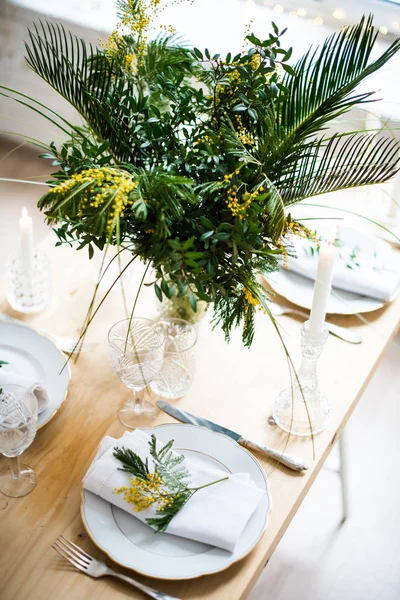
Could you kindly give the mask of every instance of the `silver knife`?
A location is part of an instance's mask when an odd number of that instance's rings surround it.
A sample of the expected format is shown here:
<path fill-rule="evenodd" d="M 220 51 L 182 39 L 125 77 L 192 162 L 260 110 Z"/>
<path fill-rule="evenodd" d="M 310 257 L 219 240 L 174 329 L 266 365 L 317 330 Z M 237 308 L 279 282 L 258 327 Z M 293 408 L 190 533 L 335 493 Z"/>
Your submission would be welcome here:
<path fill-rule="evenodd" d="M 239 434 L 231 430 L 206 419 L 193 415 L 162 400 L 158 400 L 157 404 L 160 409 L 178 420 L 182 422 L 205 427 L 213 431 L 224 434 L 228 436 L 247 449 L 255 450 L 267 456 L 276 460 L 291 469 L 297 471 L 308 470 L 308 465 L 298 458 L 271 448 L 251 441 L 246 439 Z"/>

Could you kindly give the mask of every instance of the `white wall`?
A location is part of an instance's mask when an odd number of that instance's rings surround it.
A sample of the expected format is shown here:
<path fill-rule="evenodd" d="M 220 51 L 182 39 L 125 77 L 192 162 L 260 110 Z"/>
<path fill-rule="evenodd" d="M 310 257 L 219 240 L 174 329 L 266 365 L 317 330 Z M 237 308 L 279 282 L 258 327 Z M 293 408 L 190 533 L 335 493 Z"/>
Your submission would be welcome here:
<path fill-rule="evenodd" d="M 24 58 L 24 43 L 27 27 L 39 16 L 54 15 L 56 20 L 62 20 L 72 31 L 97 44 L 98 32 L 110 31 L 116 22 L 114 0 L 70 0 L 63 2 L 51 0 L 13 0 L 13 4 L 0 0 L 0 71 L 2 84 L 16 89 L 33 96 L 61 112 L 67 119 L 79 122 L 74 110 L 51 89 L 27 68 Z M 169 23 L 190 43 L 202 49 L 207 47 L 214 53 L 238 52 L 242 49 L 245 27 L 253 19 L 252 29 L 257 36 L 266 37 L 271 29 L 271 20 L 275 21 L 280 28 L 289 27 L 284 39 L 284 47 L 294 46 L 293 60 L 299 57 L 312 44 L 317 44 L 335 30 L 330 26 L 318 26 L 309 18 L 293 18 L 286 12 L 281 14 L 252 0 L 195 0 L 193 5 L 185 2 L 167 7 L 162 17 L 163 23 Z M 400 122 L 400 54 L 366 84 L 368 89 L 380 90 L 376 97 L 384 98 L 384 102 L 369 105 L 368 109 L 377 114 L 382 118 Z M 21 132 L 47 140 L 52 139 L 58 133 L 40 118 L 12 102 L 0 98 L 0 129 Z M 382 35 L 376 52 L 382 52 L 390 41 Z M 341 26 L 342 22 L 337 21 L 337 27 Z"/>

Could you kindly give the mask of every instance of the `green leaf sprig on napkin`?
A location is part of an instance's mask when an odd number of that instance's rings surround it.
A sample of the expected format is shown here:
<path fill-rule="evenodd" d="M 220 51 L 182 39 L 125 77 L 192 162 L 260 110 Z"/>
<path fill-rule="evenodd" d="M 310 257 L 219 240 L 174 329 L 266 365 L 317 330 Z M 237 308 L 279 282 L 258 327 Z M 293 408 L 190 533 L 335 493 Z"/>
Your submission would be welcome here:
<path fill-rule="evenodd" d="M 133 511 L 139 512 L 152 506 L 156 508 L 156 517 L 146 518 L 146 524 L 155 527 L 156 531 L 164 532 L 173 518 L 197 491 L 228 479 L 228 476 L 195 488 L 190 487 L 190 474 L 187 468 L 182 464 L 185 459 L 184 455 L 177 455 L 172 450 L 174 440 L 171 440 L 157 451 L 157 437 L 153 434 L 149 442 L 150 452 L 153 462 L 153 470 L 149 470 L 148 458 L 144 461 L 133 451 L 124 447 L 114 449 L 114 455 L 123 465 L 122 471 L 129 473 L 133 475 L 130 479 L 130 486 L 123 486 L 114 490 L 114 493 L 122 494 L 125 501 L 133 505 Z"/>

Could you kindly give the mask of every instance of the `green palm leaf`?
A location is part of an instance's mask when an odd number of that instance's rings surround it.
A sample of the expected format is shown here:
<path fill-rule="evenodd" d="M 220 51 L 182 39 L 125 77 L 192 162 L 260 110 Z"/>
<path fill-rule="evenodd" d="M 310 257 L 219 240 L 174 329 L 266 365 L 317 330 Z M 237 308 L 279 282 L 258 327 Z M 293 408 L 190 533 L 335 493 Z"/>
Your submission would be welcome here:
<path fill-rule="evenodd" d="M 155 39 L 148 42 L 142 65 L 139 67 L 138 74 L 140 79 L 146 82 L 146 85 L 151 89 L 157 84 L 157 76 L 161 73 L 165 72 L 169 69 L 173 69 L 175 74 L 180 73 L 188 77 L 199 69 L 197 65 L 194 61 L 190 51 L 185 45 L 181 37 L 174 34 L 170 34 L 162 33 Z"/>
<path fill-rule="evenodd" d="M 347 27 L 329 37 L 322 46 L 305 54 L 295 67 L 296 76 L 286 75 L 283 82 L 288 89 L 287 95 L 281 94 L 281 102 L 278 115 L 280 133 L 283 140 L 290 139 L 290 144 L 296 143 L 324 128 L 329 121 L 347 111 L 353 106 L 367 101 L 373 92 L 354 93 L 358 85 L 367 77 L 383 66 L 400 48 L 400 40 L 396 40 L 382 55 L 373 62 L 369 62 L 376 41 L 377 33 L 372 24 L 374 18 L 370 16 L 361 20 L 359 24 Z"/>
<path fill-rule="evenodd" d="M 264 182 L 264 184 L 268 195 L 265 204 L 268 216 L 268 231 L 273 240 L 278 240 L 280 237 L 283 231 L 285 223 L 284 200 L 277 188 L 267 177 Z"/>
<path fill-rule="evenodd" d="M 114 81 L 112 61 L 108 59 L 109 69 L 104 69 L 104 53 L 90 45 L 88 49 L 84 40 L 66 31 L 62 25 L 40 22 L 40 27 L 34 25 L 34 31 L 29 31 L 30 44 L 26 44 L 27 60 L 30 67 L 76 108 L 87 122 L 96 136 L 108 141 L 116 157 L 123 159 L 129 154 L 132 141 L 126 134 L 127 128 L 124 118 L 125 98 L 130 96 L 134 91 L 123 81 Z M 91 73 L 103 74 L 94 78 Z"/>
<path fill-rule="evenodd" d="M 400 165 L 399 151 L 400 147 L 397 141 L 392 138 L 383 137 L 378 134 L 363 134 L 341 135 L 337 134 L 329 139 L 314 140 L 302 150 L 301 156 L 297 155 L 290 168 L 282 172 L 278 180 L 274 182 L 280 191 L 283 201 L 287 205 L 308 197 L 347 188 L 380 183 L 384 183 L 396 174 Z"/>
<path fill-rule="evenodd" d="M 27 59 L 28 65 L 79 111 L 83 116 L 90 112 L 90 105 L 91 93 L 99 101 L 104 100 L 109 92 L 112 84 L 111 69 L 109 77 L 103 77 L 99 86 L 99 79 L 95 83 L 90 77 L 91 69 L 95 68 L 96 60 L 103 61 L 103 53 L 90 44 L 88 49 L 85 41 L 69 32 L 67 33 L 61 24 L 44 23 L 40 21 L 40 26 L 34 25 L 34 31 L 28 30 L 30 44 L 26 43 Z"/>

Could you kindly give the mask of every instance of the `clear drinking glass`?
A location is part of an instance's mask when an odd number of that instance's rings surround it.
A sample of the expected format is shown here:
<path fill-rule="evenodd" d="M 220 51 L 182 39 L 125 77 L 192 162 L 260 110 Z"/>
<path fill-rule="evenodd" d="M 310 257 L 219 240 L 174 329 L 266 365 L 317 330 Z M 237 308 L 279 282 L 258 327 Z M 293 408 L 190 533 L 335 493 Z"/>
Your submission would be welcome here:
<path fill-rule="evenodd" d="M 20 385 L 5 385 L 0 392 L 0 453 L 10 458 L 9 465 L 0 472 L 0 491 L 7 496 L 14 497 L 23 497 L 32 491 L 36 485 L 36 475 L 33 469 L 25 465 L 19 463 L 19 457 L 32 442 L 36 434 L 38 409 L 35 395 Z"/>
<path fill-rule="evenodd" d="M 108 335 L 109 348 L 112 365 L 117 376 L 125 385 L 133 391 L 131 399 L 123 405 L 119 412 L 119 417 L 122 423 L 128 427 L 133 428 L 146 425 L 153 419 L 156 413 L 156 407 L 151 403 L 144 399 L 144 394 L 139 393 L 150 383 L 162 366 L 164 352 L 165 336 L 163 329 L 154 321 L 144 318 L 130 318 L 119 321 L 111 328 Z"/>
<path fill-rule="evenodd" d="M 195 366 L 195 346 L 197 339 L 197 335 L 196 330 L 193 325 L 182 319 L 172 318 L 174 319 L 163 319 L 159 322 L 165 332 L 166 337 L 163 363 L 161 368 L 153 380 L 150 386 L 153 391 L 159 396 L 169 399 L 174 399 L 182 397 L 188 392 L 193 382 Z"/>

